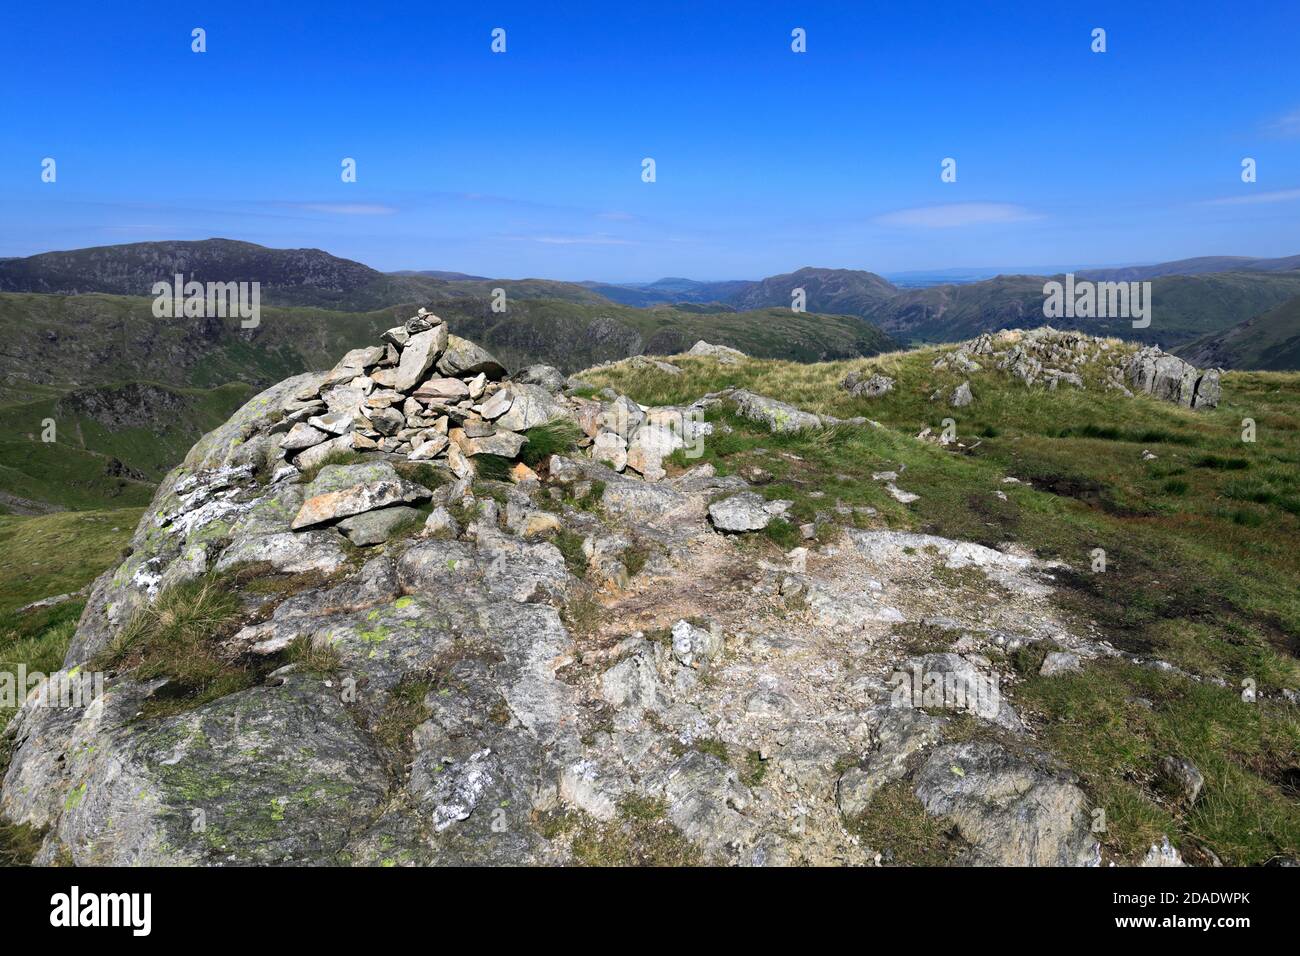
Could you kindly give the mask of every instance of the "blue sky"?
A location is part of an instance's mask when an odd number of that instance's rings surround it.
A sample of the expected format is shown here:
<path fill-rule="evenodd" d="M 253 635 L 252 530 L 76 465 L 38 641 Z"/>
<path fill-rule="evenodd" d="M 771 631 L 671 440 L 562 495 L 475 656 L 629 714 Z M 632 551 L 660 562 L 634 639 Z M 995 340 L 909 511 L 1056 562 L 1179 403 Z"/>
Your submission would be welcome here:
<path fill-rule="evenodd" d="M 163 3 L 10 4 L 0 36 L 0 256 L 132 241 L 232 237 L 279 247 L 314 246 L 385 269 L 447 269 L 494 276 L 631 281 L 676 274 L 705 279 L 751 278 L 811 265 L 879 271 L 1119 264 L 1211 254 L 1300 254 L 1300 3 L 1149 3 L 652 3 L 637 4 L 339 3 Z M 1258 161 L 1258 182 L 1241 182 L 1243 156 Z M 190 52 L 193 27 L 207 30 L 207 53 Z M 1107 53 L 1089 51 L 1094 27 L 1107 30 Z M 957 159 L 957 182 L 940 182 L 940 162 Z M 357 183 L 341 182 L 342 158 L 357 160 Z M 807 53 L 790 51 L 794 27 L 807 30 Z M 489 50 L 494 27 L 506 29 L 506 54 Z M 57 162 L 57 182 L 40 182 L 43 158 Z M 641 182 L 644 157 L 655 158 L 657 182 Z"/>

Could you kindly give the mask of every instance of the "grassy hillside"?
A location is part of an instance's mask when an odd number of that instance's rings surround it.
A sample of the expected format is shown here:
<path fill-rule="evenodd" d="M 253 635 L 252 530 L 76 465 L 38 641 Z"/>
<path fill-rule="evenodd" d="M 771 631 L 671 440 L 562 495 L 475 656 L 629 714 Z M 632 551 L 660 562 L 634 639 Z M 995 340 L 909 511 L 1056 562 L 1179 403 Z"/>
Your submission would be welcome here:
<path fill-rule="evenodd" d="M 890 335 L 905 342 L 949 342 L 972 338 L 985 331 L 1046 324 L 1069 325 L 1092 334 L 1112 336 L 1170 347 L 1182 345 L 1208 333 L 1222 331 L 1300 295 L 1300 273 L 1249 272 L 1160 277 L 1152 280 L 1152 322 L 1148 329 L 1134 330 L 1129 319 L 1057 320 L 1049 322 L 1043 318 L 1043 285 L 1049 276 L 1003 276 L 975 283 L 936 286 L 905 291 L 865 315 Z"/>
<path fill-rule="evenodd" d="M 1300 368 L 1300 295 L 1256 317 L 1239 324 L 1224 332 L 1205 336 L 1181 348 L 1178 353 L 1195 364 L 1237 369 L 1260 370 L 1286 370 Z"/>
<path fill-rule="evenodd" d="M 263 307 L 260 327 L 244 331 L 236 319 L 158 319 L 152 315 L 152 298 L 94 294 L 76 296 L 0 293 L 0 334 L 9 343 L 0 362 L 4 373 L 0 401 L 21 401 L 61 393 L 73 387 L 132 381 L 155 381 L 169 386 L 212 387 L 235 381 L 264 386 L 309 368 L 329 367 L 350 347 L 373 341 L 381 331 L 414 311 L 409 305 L 367 313 L 330 312 L 318 309 Z"/>
<path fill-rule="evenodd" d="M 237 319 L 158 319 L 152 315 L 152 299 L 95 294 L 74 296 L 0 293 L 0 332 L 10 344 L 0 362 L 4 372 L 0 401 L 26 401 L 56 395 L 76 386 L 143 380 L 179 387 L 212 387 L 235 381 L 262 387 L 306 370 L 328 368 L 349 349 L 375 342 L 383 330 L 411 316 L 417 306 L 412 302 L 370 312 L 337 312 L 307 308 L 263 307 L 260 326 L 244 330 Z M 448 320 L 453 330 L 495 351 L 508 364 L 547 362 L 568 370 L 634 354 L 651 345 L 662 352 L 704 337 L 759 355 L 804 360 L 872 354 L 893 345 L 876 327 L 852 317 L 792 313 L 787 309 L 749 313 L 707 312 L 667 307 L 644 310 L 602 302 L 512 298 L 507 291 L 507 312 L 492 312 L 490 295 L 461 295 L 420 300 Z"/>
<path fill-rule="evenodd" d="M 894 342 L 875 327 L 855 317 L 792 312 L 789 308 L 742 312 L 724 311 L 714 312 L 661 306 L 645 310 L 616 305 L 586 306 L 546 300 L 513 304 L 509 315 L 496 315 L 485 309 L 475 316 L 457 315 L 449 319 L 455 331 L 487 346 L 511 367 L 542 360 L 570 371 L 644 352 L 662 354 L 684 351 L 700 339 L 737 348 L 758 357 L 779 357 L 799 362 L 875 354 L 894 347 Z"/>
<path fill-rule="evenodd" d="M 733 430 L 705 443 L 705 457 L 724 474 L 757 465 L 775 477 L 760 489 L 770 499 L 791 499 L 800 522 L 839 503 L 878 508 L 877 517 L 851 519 L 868 526 L 920 530 L 996 546 L 1013 542 L 1066 565 L 1055 573 L 1060 610 L 1123 650 L 1172 663 L 1186 675 L 1113 660 L 1090 664 L 1076 677 L 1041 678 L 1033 655 L 1011 655 L 1002 665 L 1022 675 L 1007 692 L 1018 710 L 1029 717 L 1036 739 L 1079 773 L 1093 801 L 1107 811 L 1106 852 L 1133 861 L 1165 833 L 1194 862 L 1259 863 L 1300 853 L 1300 794 L 1297 790 L 1300 712 L 1278 692 L 1300 685 L 1300 553 L 1293 547 L 1300 525 L 1300 374 L 1233 373 L 1226 376 L 1219 409 L 1195 412 L 1145 397 L 1129 398 L 1089 380 L 1086 390 L 1032 390 L 993 371 L 973 380 L 975 404 L 959 410 L 928 400 L 934 390 L 958 384 L 957 375 L 931 369 L 932 349 L 859 361 L 806 365 L 753 361 L 725 367 L 706 360 L 676 360 L 687 369 L 681 376 L 618 367 L 584 374 L 647 403 L 682 402 L 732 383 L 837 416 L 867 415 L 884 427 L 846 427 L 779 437 L 719 410 L 711 416 Z M 1150 766 L 1166 752 L 1185 756 L 1205 772 L 1207 793 L 1191 810 L 1169 802 L 1153 781 Z M 877 370 L 898 378 L 895 391 L 879 399 L 853 398 L 837 386 L 848 370 Z M 896 502 L 870 475 L 879 470 L 899 471 L 898 485 L 921 498 L 908 506 Z M 913 437 L 955 418 L 959 444 L 942 447 Z M 1257 421 L 1258 442 L 1241 441 L 1241 420 Z M 1262 695 L 1256 703 L 1241 700 L 1242 681 L 1252 681 Z M 1096 547 L 1107 553 L 1104 574 L 1091 570 Z"/>
<path fill-rule="evenodd" d="M 873 273 L 859 270 L 827 269 L 805 267 L 792 273 L 768 277 L 740 290 L 728 301 L 740 308 L 790 307 L 794 288 L 802 288 L 806 296 L 806 308 L 812 311 L 867 316 L 896 295 L 898 290 L 888 281 Z"/>
<path fill-rule="evenodd" d="M 10 495 L 38 506 L 25 508 L 9 497 L 7 511 L 73 509 L 146 504 L 152 496 L 154 484 L 182 458 L 198 437 L 223 422 L 252 395 L 251 387 L 238 382 L 212 389 L 177 389 L 136 383 L 76 390 L 59 397 L 0 407 L 0 477 L 0 509 Z M 54 442 L 44 442 L 46 421 L 54 421 Z"/>

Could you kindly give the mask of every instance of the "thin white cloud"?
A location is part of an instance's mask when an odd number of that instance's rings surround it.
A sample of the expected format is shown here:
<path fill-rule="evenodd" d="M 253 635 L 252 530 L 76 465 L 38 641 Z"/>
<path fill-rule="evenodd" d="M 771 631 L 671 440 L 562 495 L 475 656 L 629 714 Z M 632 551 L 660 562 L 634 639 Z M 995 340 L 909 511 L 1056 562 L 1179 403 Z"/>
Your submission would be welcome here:
<path fill-rule="evenodd" d="M 508 236 L 504 238 L 514 241 L 535 242 L 544 244 L 561 245 L 628 245 L 633 244 L 627 240 L 601 234 L 589 235 L 560 236 L 552 235 L 528 236 Z"/>
<path fill-rule="evenodd" d="M 1264 192 L 1251 192 L 1236 196 L 1213 199 L 1204 201 L 1204 205 L 1238 205 L 1285 202 L 1300 200 L 1300 189 L 1285 190 Z"/>
<path fill-rule="evenodd" d="M 1009 203 L 965 202 L 904 209 L 883 214 L 874 218 L 874 222 L 881 225 L 920 228 L 955 228 L 978 225 L 1023 222 L 1035 220 L 1042 217 L 1021 206 Z"/>
<path fill-rule="evenodd" d="M 1287 138 L 1300 137 L 1300 108 L 1278 118 L 1267 126 L 1268 131 L 1274 135 Z"/>
<path fill-rule="evenodd" d="M 379 204 L 351 203 L 291 203 L 292 207 L 306 211 L 340 215 L 361 216 L 376 216 L 391 215 L 399 212 L 395 207 Z"/>

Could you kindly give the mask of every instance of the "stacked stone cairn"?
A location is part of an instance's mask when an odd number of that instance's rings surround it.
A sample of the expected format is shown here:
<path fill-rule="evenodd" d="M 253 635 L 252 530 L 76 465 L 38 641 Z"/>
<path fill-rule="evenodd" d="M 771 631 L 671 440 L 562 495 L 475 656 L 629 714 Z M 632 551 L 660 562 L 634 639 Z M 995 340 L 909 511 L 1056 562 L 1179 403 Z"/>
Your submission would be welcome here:
<path fill-rule="evenodd" d="M 304 388 L 287 407 L 284 423 L 290 427 L 279 443 L 284 459 L 299 471 L 312 469 L 339 452 L 377 452 L 389 459 L 443 463 L 460 479 L 474 475 L 473 457 L 488 454 L 516 460 L 527 441 L 524 431 L 570 413 L 569 405 L 543 385 L 509 381 L 502 363 L 474 343 L 450 334 L 445 322 L 422 308 L 414 318 L 383 333 L 382 344 L 349 351 L 321 382 Z M 561 388 L 566 380 L 556 372 Z"/>
<path fill-rule="evenodd" d="M 456 479 L 467 482 L 478 475 L 480 456 L 494 456 L 514 462 L 508 476 L 516 483 L 540 478 L 521 458 L 531 428 L 566 421 L 578 451 L 618 472 L 634 472 L 648 482 L 665 477 L 662 459 L 708 428 L 697 410 L 644 407 L 607 389 L 606 402 L 572 395 L 583 385 L 550 366 L 532 365 L 511 379 L 504 365 L 477 344 L 451 334 L 441 318 L 423 309 L 410 320 L 383 333 L 381 345 L 350 350 L 334 368 L 294 394 L 276 428 L 280 461 L 271 480 L 273 484 L 319 468 L 342 453 L 370 453 L 383 473 L 365 474 L 392 484 L 391 494 L 353 495 L 345 511 L 369 511 L 417 501 L 390 466 L 400 462 L 424 462 L 448 470 Z M 342 516 L 331 497 L 322 508 L 309 501 L 293 524 L 296 531 Z M 324 473 L 311 490 L 337 496 L 337 489 L 314 488 L 323 480 L 338 482 Z"/>

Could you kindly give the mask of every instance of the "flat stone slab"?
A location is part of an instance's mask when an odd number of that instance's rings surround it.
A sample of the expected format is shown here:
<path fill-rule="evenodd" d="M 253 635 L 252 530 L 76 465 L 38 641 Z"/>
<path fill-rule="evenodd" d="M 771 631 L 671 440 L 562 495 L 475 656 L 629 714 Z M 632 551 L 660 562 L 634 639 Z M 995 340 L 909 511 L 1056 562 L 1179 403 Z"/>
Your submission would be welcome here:
<path fill-rule="evenodd" d="M 308 488 L 308 496 L 292 522 L 291 529 L 297 530 L 398 504 L 406 504 L 429 499 L 432 493 L 426 488 L 401 478 L 386 461 L 350 465 L 326 466 Z"/>
<path fill-rule="evenodd" d="M 415 508 L 399 505 L 354 515 L 344 519 L 338 523 L 337 527 L 354 545 L 365 546 L 383 543 L 391 537 L 394 530 L 404 523 L 417 520 L 421 513 Z"/>
<path fill-rule="evenodd" d="M 722 531 L 737 532 L 745 532 L 761 530 L 771 522 L 772 516 L 764 507 L 765 502 L 758 494 L 746 492 L 723 499 L 710 505 L 708 509 L 709 519 L 715 528 Z"/>

